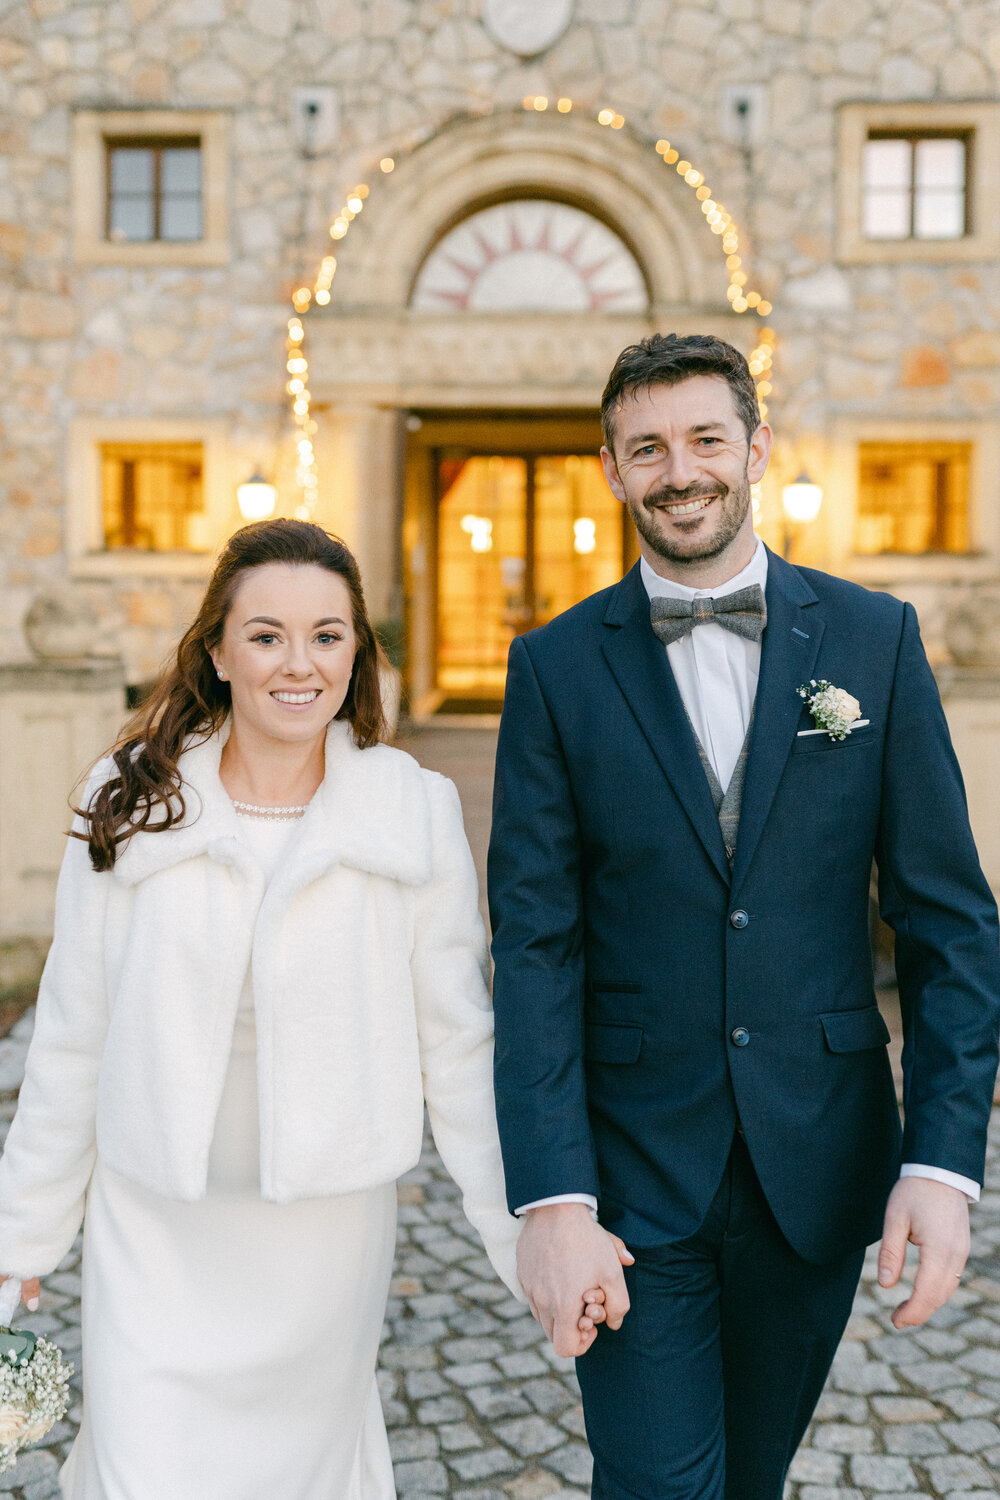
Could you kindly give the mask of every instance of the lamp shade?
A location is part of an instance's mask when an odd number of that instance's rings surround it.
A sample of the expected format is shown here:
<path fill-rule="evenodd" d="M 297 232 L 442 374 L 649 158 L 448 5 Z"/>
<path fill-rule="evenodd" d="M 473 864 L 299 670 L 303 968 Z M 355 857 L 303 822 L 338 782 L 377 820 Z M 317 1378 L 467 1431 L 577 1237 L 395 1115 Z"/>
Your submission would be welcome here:
<path fill-rule="evenodd" d="M 237 501 L 242 516 L 248 521 L 261 520 L 271 515 L 275 509 L 277 500 L 277 492 L 276 487 L 255 471 L 250 478 L 237 487 Z"/>
<path fill-rule="evenodd" d="M 821 507 L 823 496 L 822 487 L 811 480 L 806 473 L 802 471 L 793 482 L 784 486 L 782 492 L 783 508 L 788 519 L 797 522 L 810 522 L 816 520 Z"/>

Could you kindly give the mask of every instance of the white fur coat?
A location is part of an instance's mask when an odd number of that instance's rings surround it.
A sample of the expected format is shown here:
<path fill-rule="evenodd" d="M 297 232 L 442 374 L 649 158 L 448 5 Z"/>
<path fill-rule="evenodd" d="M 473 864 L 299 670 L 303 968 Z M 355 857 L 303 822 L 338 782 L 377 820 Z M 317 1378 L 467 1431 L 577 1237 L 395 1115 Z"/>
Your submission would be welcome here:
<path fill-rule="evenodd" d="M 327 730 L 325 777 L 269 886 L 239 835 L 238 819 L 218 775 L 224 733 L 185 751 L 180 762 L 188 811 L 181 827 L 133 836 L 111 872 L 93 873 L 85 843 L 70 839 L 59 880 L 54 941 L 45 970 L 19 1104 L 0 1166 L 0 1271 L 25 1277 L 50 1272 L 70 1247 L 82 1219 L 86 1189 L 97 1155 L 111 1169 L 164 1196 L 193 1201 L 205 1195 L 209 1152 L 229 1057 L 239 994 L 250 969 L 257 1023 L 261 1193 L 273 1202 L 350 1193 L 393 1180 L 418 1162 L 425 1098 L 436 1142 L 497 1269 L 513 1290 L 516 1225 L 506 1211 L 492 1088 L 492 1018 L 475 874 L 454 784 L 387 745 L 359 751 L 345 723 Z M 90 781 L 89 796 L 109 773 L 105 762 Z"/>

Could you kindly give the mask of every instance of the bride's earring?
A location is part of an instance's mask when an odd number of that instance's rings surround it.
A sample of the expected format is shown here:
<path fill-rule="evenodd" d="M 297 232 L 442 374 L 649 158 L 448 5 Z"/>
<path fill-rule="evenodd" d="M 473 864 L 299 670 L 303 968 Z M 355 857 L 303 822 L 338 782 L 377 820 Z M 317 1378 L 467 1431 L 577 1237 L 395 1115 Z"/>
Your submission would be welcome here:
<path fill-rule="evenodd" d="M 225 674 L 221 668 L 217 668 L 217 675 L 220 680 L 225 680 Z"/>

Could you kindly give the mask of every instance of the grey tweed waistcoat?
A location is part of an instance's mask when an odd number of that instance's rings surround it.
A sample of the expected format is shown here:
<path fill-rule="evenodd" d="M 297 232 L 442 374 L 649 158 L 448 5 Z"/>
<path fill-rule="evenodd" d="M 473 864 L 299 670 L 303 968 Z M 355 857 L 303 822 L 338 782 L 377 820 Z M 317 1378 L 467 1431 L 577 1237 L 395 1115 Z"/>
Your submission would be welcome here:
<path fill-rule="evenodd" d="M 728 861 L 731 869 L 735 855 L 750 737 L 753 724 L 753 713 L 751 713 L 750 723 L 735 767 L 728 786 L 724 791 L 712 764 L 692 723 L 688 720 L 698 753 L 707 778 L 720 825 Z"/>

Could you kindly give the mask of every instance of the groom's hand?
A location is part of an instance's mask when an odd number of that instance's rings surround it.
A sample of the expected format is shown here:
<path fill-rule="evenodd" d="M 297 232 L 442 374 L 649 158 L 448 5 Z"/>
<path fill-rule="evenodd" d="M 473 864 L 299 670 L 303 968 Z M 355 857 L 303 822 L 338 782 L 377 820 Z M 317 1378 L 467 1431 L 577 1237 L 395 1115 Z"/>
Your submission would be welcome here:
<path fill-rule="evenodd" d="M 930 1179 L 908 1176 L 897 1181 L 888 1200 L 878 1264 L 878 1284 L 887 1288 L 897 1284 L 904 1265 L 907 1241 L 919 1247 L 918 1267 L 911 1296 L 894 1309 L 891 1320 L 897 1329 L 922 1325 L 938 1307 L 942 1306 L 957 1288 L 970 1248 L 968 1200 L 958 1188 Z"/>
<path fill-rule="evenodd" d="M 517 1261 L 518 1276 L 532 1311 L 561 1357 L 579 1356 L 589 1348 L 597 1332 L 581 1330 L 579 1322 L 583 1308 L 584 1291 L 602 1290 L 604 1294 L 604 1314 L 608 1328 L 619 1329 L 630 1306 L 615 1238 L 595 1221 L 584 1203 L 560 1203 L 529 1210 L 518 1242 Z"/>

